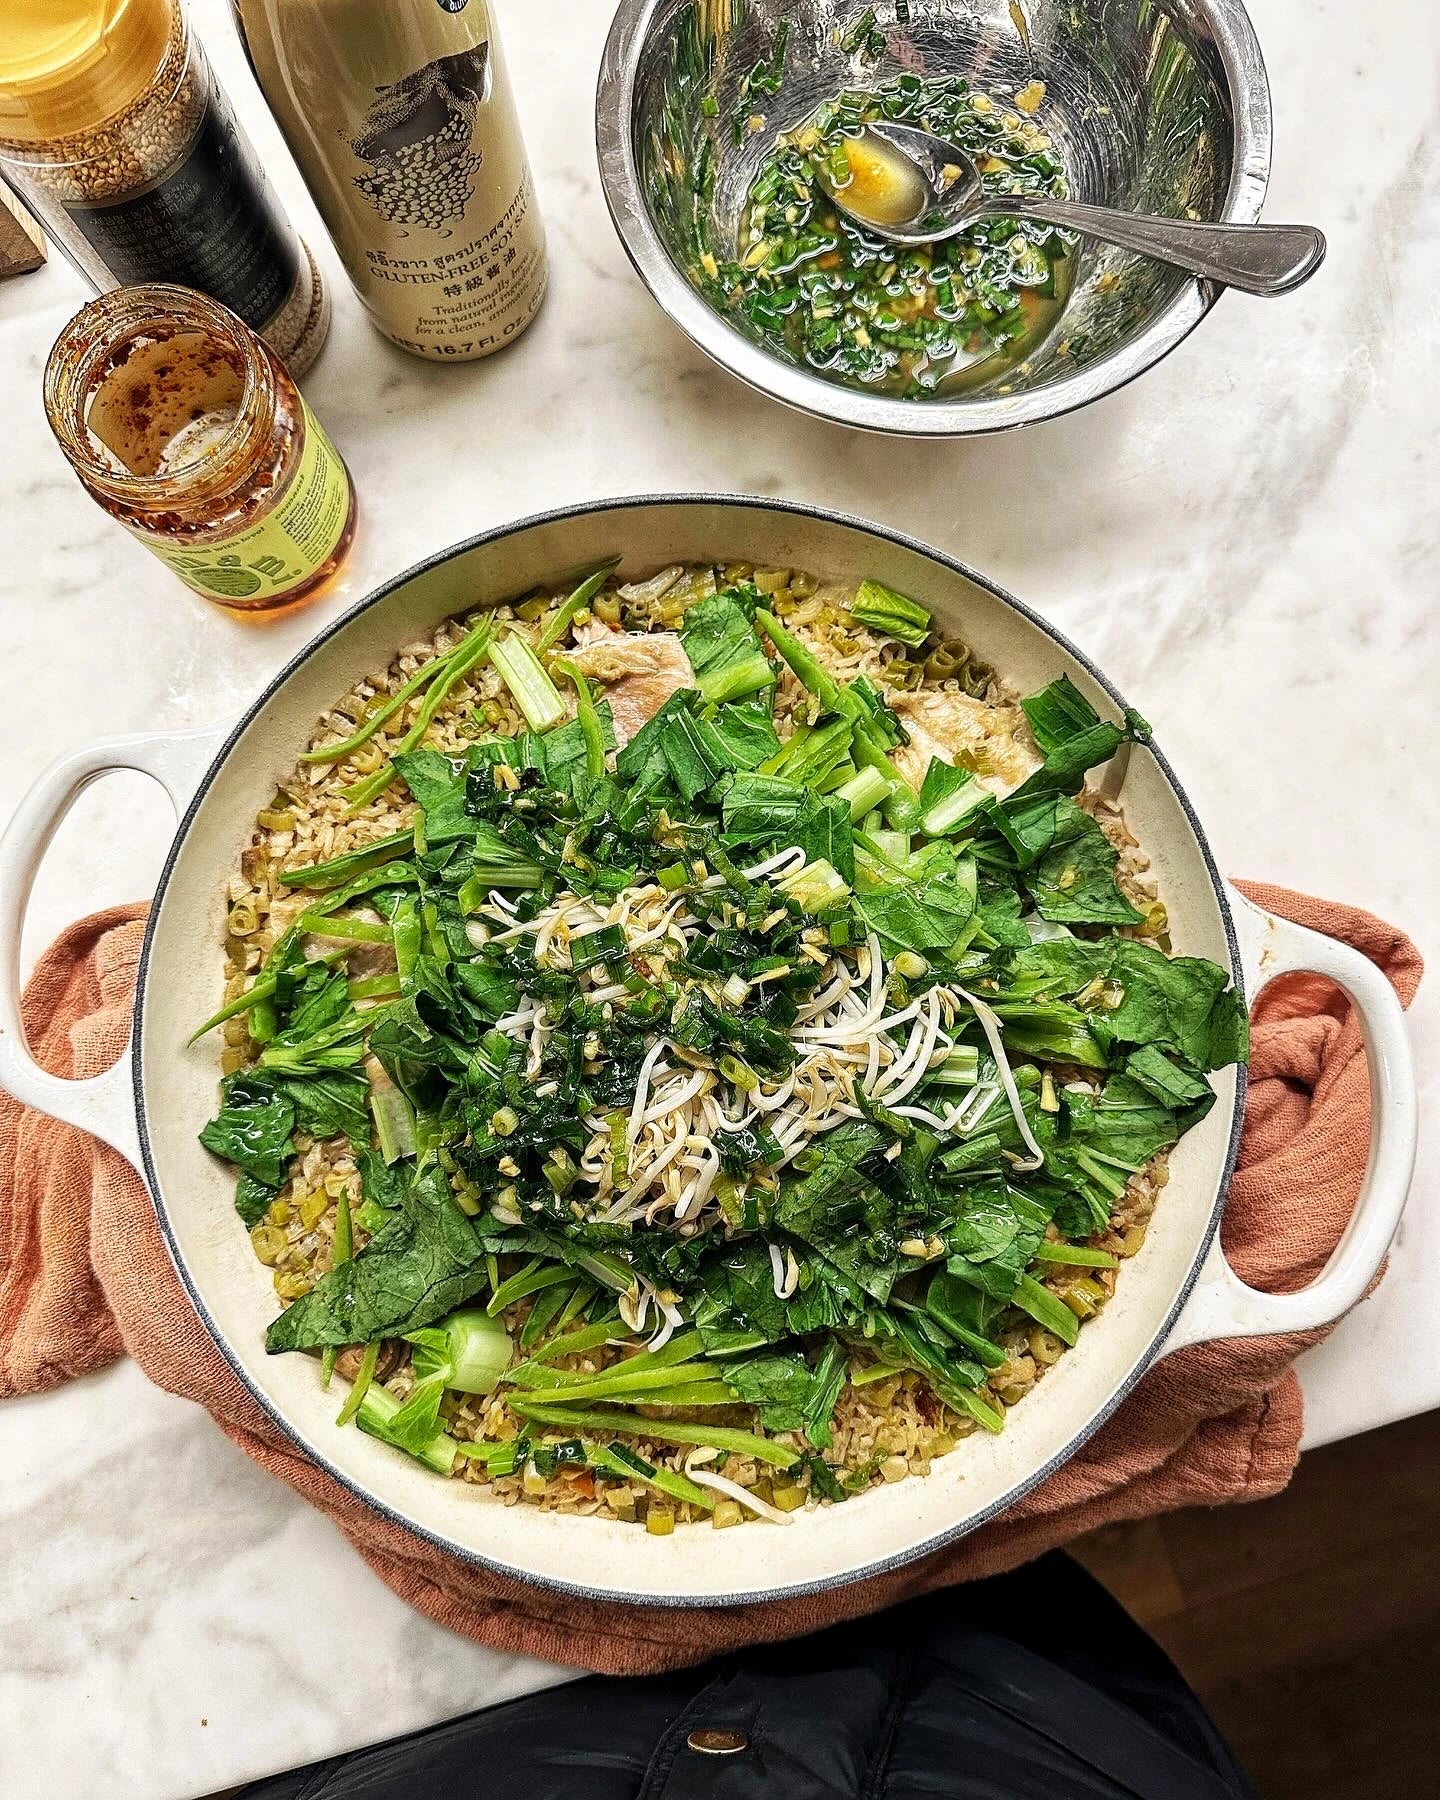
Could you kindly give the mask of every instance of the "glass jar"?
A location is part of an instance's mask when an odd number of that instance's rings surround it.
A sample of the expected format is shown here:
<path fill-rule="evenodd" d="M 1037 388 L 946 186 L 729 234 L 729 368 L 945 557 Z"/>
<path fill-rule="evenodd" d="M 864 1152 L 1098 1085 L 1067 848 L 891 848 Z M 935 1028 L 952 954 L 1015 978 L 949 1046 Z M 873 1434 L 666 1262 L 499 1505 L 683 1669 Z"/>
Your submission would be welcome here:
<path fill-rule="evenodd" d="M 353 535 L 356 504 L 348 471 L 276 354 L 234 314 L 205 295 L 160 284 L 105 293 L 74 316 L 54 345 L 45 370 L 44 395 L 48 422 L 83 486 L 96 502 L 166 563 L 192 590 L 226 607 L 255 611 L 282 606 L 314 593 L 343 562 Z"/>
<path fill-rule="evenodd" d="M 312 258 L 280 206 L 176 0 L 26 0 L 0 29 L 0 172 L 19 189 L 62 250 L 97 291 L 150 282 L 177 282 L 217 298 L 263 336 L 298 376 L 313 362 L 329 327 L 329 299 Z"/>

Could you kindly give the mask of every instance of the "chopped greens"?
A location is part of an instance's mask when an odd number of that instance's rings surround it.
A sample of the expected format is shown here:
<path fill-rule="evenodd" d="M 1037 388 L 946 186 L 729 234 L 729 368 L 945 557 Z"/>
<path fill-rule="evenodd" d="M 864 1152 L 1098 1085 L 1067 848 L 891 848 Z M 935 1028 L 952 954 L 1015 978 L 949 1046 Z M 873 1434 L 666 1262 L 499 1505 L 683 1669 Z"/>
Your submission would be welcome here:
<path fill-rule="evenodd" d="M 808 1498 L 838 1503 L 896 1468 L 850 1449 L 857 1394 L 941 1411 L 946 1436 L 1002 1428 L 1023 1361 L 1050 1362 L 1102 1305 L 1145 1223 L 1135 1179 L 1214 1105 L 1210 1074 L 1247 1054 L 1244 1000 L 1218 965 L 1165 953 L 1163 910 L 1123 878 L 1115 845 L 1084 795 L 1086 775 L 1149 732 L 1136 715 L 1111 723 L 1064 677 L 1022 701 L 1030 777 L 1007 789 L 982 767 L 934 754 L 920 781 L 894 691 L 922 667 L 930 614 L 877 581 L 823 614 L 847 642 L 895 640 L 861 672 L 796 614 L 816 584 L 789 572 L 705 569 L 612 590 L 608 566 L 569 591 L 498 611 L 376 703 L 350 737 L 306 754 L 337 769 L 327 795 L 385 794 L 380 838 L 340 837 L 337 855 L 271 869 L 288 900 L 237 993 L 200 1030 L 224 1029 L 227 1075 L 201 1143 L 236 1170 L 235 1204 L 284 1301 L 266 1348 L 316 1354 L 323 1380 L 354 1369 L 340 1417 L 443 1475 L 458 1469 L 538 1498 L 565 1482 L 663 1533 L 679 1507 L 726 1524 L 740 1508 L 781 1522 Z M 573 656 L 588 610 L 679 633 L 695 684 L 658 695 L 639 724 Z M 421 741 L 448 697 L 488 659 L 484 707 L 451 702 L 441 746 Z M 408 700 L 418 712 L 403 734 L 371 743 Z M 500 682 L 526 725 L 501 736 Z M 1015 734 L 1015 709 L 995 707 L 993 730 Z"/>
<path fill-rule="evenodd" d="M 780 135 L 755 168 L 735 231 L 722 227 L 716 208 L 714 134 L 728 126 L 698 111 L 673 121 L 671 141 L 690 146 L 689 155 L 648 156 L 649 190 L 672 253 L 693 282 L 736 327 L 784 359 L 838 382 L 921 402 L 1001 381 L 1038 349 L 1056 324 L 1072 285 L 1076 261 L 1072 234 L 1034 220 L 982 219 L 948 240 L 908 247 L 891 244 L 852 216 L 908 220 L 921 196 L 906 193 L 906 170 L 867 127 L 893 121 L 918 125 L 966 149 L 989 193 L 1063 197 L 1067 184 L 1059 153 L 1042 123 L 957 77 L 937 78 L 905 73 L 878 84 L 846 87 Z M 869 623 L 907 643 L 926 624 L 913 612 L 882 609 Z M 842 43 L 867 60 L 885 42 L 869 8 Z M 737 144 L 760 117 L 747 97 L 727 123 Z M 845 197 L 853 212 L 837 208 L 835 196 Z"/>

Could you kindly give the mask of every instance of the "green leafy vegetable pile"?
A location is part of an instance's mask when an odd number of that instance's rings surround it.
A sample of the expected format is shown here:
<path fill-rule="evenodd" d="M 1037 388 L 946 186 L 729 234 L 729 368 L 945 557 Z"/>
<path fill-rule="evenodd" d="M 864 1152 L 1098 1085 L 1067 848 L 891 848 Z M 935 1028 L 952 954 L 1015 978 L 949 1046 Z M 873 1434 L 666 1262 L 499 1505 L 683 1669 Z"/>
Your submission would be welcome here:
<path fill-rule="evenodd" d="M 1215 964 L 1165 955 L 1116 879 L 1117 852 L 1080 797 L 1085 775 L 1146 726 L 1105 722 L 1065 677 L 1023 702 L 1040 766 L 1007 794 L 937 756 L 913 793 L 892 761 L 907 734 L 881 690 L 863 675 L 844 680 L 743 581 L 691 604 L 679 626 L 696 684 L 673 693 L 622 747 L 611 711 L 563 648 L 573 620 L 606 580 L 601 570 L 536 635 L 481 627 L 408 684 L 417 695 L 488 655 L 529 724 L 514 737 L 477 732 L 463 757 L 424 746 L 414 728 L 380 771 L 415 803 L 401 831 L 280 879 L 306 901 L 246 990 L 201 1030 L 244 1016 L 253 1048 L 201 1140 L 238 1169 L 237 1209 L 259 1237 L 296 1164 L 296 1134 L 346 1144 L 360 1169 L 360 1205 L 342 1199 L 328 1268 L 272 1322 L 269 1350 L 322 1352 L 326 1377 L 343 1347 L 365 1346 L 343 1415 L 444 1473 L 468 1460 L 542 1490 L 564 1463 L 710 1511 L 726 1484 L 702 1458 L 682 1476 L 632 1446 L 699 1447 L 788 1471 L 769 1510 L 781 1515 L 811 1492 L 837 1499 L 875 1473 L 829 1460 L 841 1392 L 908 1371 L 964 1421 L 997 1431 L 1016 1323 L 1069 1345 L 1106 1295 L 1115 1254 L 1097 1245 L 1134 1175 L 1202 1118 L 1215 1099 L 1207 1074 L 1247 1054 L 1244 1003 Z M 919 647 L 929 616 L 905 595 L 863 583 L 851 619 Z M 450 1430 L 457 1405 L 501 1392 L 512 1423 L 503 1438 Z M 401 1397 L 375 1379 L 382 1342 L 408 1343 L 411 1390 Z M 777 721 L 773 701 L 782 664 L 806 690 L 806 705 Z M 379 946 L 391 968 L 362 978 L 346 971 L 356 949 Z"/>

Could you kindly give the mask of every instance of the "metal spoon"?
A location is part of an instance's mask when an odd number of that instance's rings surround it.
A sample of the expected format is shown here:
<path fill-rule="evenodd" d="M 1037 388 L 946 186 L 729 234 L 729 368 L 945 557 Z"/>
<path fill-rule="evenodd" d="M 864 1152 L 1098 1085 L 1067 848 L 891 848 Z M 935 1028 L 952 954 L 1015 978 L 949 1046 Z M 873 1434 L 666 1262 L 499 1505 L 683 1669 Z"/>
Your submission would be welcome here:
<path fill-rule="evenodd" d="M 878 237 L 900 245 L 921 245 L 950 239 L 987 216 L 1035 219 L 1105 241 L 1256 295 L 1281 295 L 1299 286 L 1318 269 L 1326 253 L 1326 240 L 1318 229 L 1300 225 L 1213 223 L 1130 213 L 1051 197 L 985 191 L 973 159 L 961 148 L 917 127 L 884 121 L 866 125 L 860 139 L 879 139 L 895 156 L 875 150 L 877 161 L 893 164 L 896 155 L 907 167 L 893 169 L 904 219 L 883 218 L 859 209 L 847 187 L 825 185 L 838 208 Z"/>

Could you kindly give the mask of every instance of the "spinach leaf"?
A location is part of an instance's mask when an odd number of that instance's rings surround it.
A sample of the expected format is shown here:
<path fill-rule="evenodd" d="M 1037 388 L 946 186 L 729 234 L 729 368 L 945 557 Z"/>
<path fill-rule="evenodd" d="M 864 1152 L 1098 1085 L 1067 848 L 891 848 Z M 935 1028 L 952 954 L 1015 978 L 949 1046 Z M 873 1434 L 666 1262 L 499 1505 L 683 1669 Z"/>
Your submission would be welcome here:
<path fill-rule="evenodd" d="M 1093 1123 L 1086 1142 L 1127 1169 L 1138 1169 L 1159 1151 L 1175 1144 L 1187 1128 L 1206 1114 L 1214 1102 L 1214 1093 L 1206 1086 L 1205 1097 L 1181 1110 L 1157 1100 L 1150 1088 L 1124 1074 L 1110 1077 L 1094 1109 Z"/>
<path fill-rule="evenodd" d="M 801 784 L 779 777 L 743 771 L 734 777 L 722 800 L 725 844 L 796 846 L 804 850 L 808 864 L 826 860 L 849 886 L 854 883 L 855 872 L 853 835 L 848 804 L 833 796 L 821 796 Z"/>
<path fill-rule="evenodd" d="M 368 1084 L 362 1075 L 341 1069 L 286 1079 L 276 1084 L 293 1105 L 297 1126 L 318 1140 L 346 1136 L 355 1142 L 363 1141 L 369 1132 Z"/>
<path fill-rule="evenodd" d="M 934 838 L 954 833 L 970 825 L 972 812 L 986 799 L 986 791 L 969 770 L 932 756 L 918 798 L 920 829 L 929 837 Z"/>
<path fill-rule="evenodd" d="M 392 760 L 423 814 L 425 840 L 431 847 L 467 838 L 473 834 L 474 822 L 465 811 L 466 779 L 450 758 L 435 750 L 426 748 L 397 753 Z"/>
<path fill-rule="evenodd" d="M 1024 899 L 1014 887 L 982 872 L 979 878 L 976 915 L 980 928 L 997 945 L 1003 948 L 1024 950 L 1032 943 L 1027 929 L 1022 922 Z"/>
<path fill-rule="evenodd" d="M 414 1178 L 414 1166 L 404 1161 L 388 1165 L 380 1152 L 366 1147 L 356 1147 L 356 1162 L 360 1175 L 362 1196 L 387 1210 L 395 1210 L 401 1206 Z"/>
<path fill-rule="evenodd" d="M 845 1378 L 846 1351 L 835 1338 L 829 1338 L 813 1364 L 800 1349 L 789 1352 L 767 1352 L 723 1364 L 724 1381 L 744 1403 L 758 1407 L 762 1426 L 769 1432 L 801 1431 L 814 1449 L 825 1449 L 832 1441 L 830 1422 Z"/>
<path fill-rule="evenodd" d="M 1161 951 L 1132 940 L 1118 939 L 1113 942 L 1109 977 L 1121 984 L 1124 996 L 1118 1008 L 1096 1015 L 1091 1026 L 1102 1042 L 1139 1046 L 1152 1043 L 1202 1071 L 1211 1071 L 1248 1055 L 1248 1022 L 1243 994 L 1228 985 L 1227 971 L 1202 958 L 1167 958 Z"/>
<path fill-rule="evenodd" d="M 807 863 L 828 862 L 848 886 L 853 885 L 855 876 L 853 832 L 848 804 L 833 796 L 820 796 L 810 791 L 791 831 L 779 833 L 778 841 L 783 844 L 793 844 L 804 851 Z"/>
<path fill-rule="evenodd" d="M 717 1131 L 713 1142 L 719 1154 L 722 1169 L 731 1176 L 742 1177 L 752 1169 L 766 1166 L 780 1161 L 783 1155 L 782 1146 L 764 1123 L 751 1123 L 734 1129 Z"/>
<path fill-rule="evenodd" d="M 722 803 L 722 818 L 726 843 L 747 844 L 770 842 L 782 832 L 793 829 L 806 804 L 808 790 L 800 784 L 782 778 L 741 771 L 735 775 L 724 795 Z"/>
<path fill-rule="evenodd" d="M 1009 962 L 1009 992 L 1018 995 L 1073 996 L 1097 982 L 1114 984 L 1120 992 L 1119 1005 L 1089 1014 L 1090 1029 L 1102 1046 L 1142 1047 L 1150 1044 L 1200 1074 L 1244 1059 L 1248 1051 L 1248 1026 L 1243 995 L 1229 985 L 1227 972 L 1205 959 L 1168 957 L 1154 946 L 1132 939 L 1112 937 L 1095 942 L 1065 938 L 1029 945 Z M 1163 1077 L 1158 1064 L 1147 1064 L 1152 1074 Z"/>
<path fill-rule="evenodd" d="M 860 1290 L 884 1304 L 900 1272 L 900 1260 L 894 1235 L 895 1207 L 893 1198 L 873 1183 L 860 1166 L 869 1152 L 886 1141 L 886 1131 L 865 1121 L 854 1121 L 826 1134 L 820 1143 L 822 1160 L 818 1168 L 792 1186 L 783 1186 L 773 1212 L 774 1223 L 830 1263 L 852 1290 Z"/>
<path fill-rule="evenodd" d="M 982 1289 L 941 1267 L 930 1281 L 925 1298 L 925 1310 L 945 1331 L 989 1368 L 999 1368 L 1007 1359 L 1004 1350 L 993 1341 L 991 1334 L 1006 1303 L 988 1294 Z"/>
<path fill-rule="evenodd" d="M 430 1024 L 434 1004 L 423 993 L 413 994 L 391 1005 L 372 1031 L 370 1046 L 387 1073 L 417 1110 L 437 1110 L 449 1088 L 459 1082 L 468 1063 L 467 1050 L 442 1024 Z"/>
<path fill-rule="evenodd" d="M 939 878 L 914 885 L 898 885 L 856 895 L 855 904 L 870 928 L 874 930 L 888 949 L 907 949 L 919 952 L 947 948 L 956 942 L 975 911 L 976 899 L 973 865 L 962 865 L 961 878 Z M 962 878 L 967 871 L 971 879 Z"/>
<path fill-rule="evenodd" d="M 252 1229 L 262 1221 L 278 1190 L 258 1180 L 251 1174 L 242 1172 L 238 1180 L 235 1197 L 235 1209 L 247 1227 Z"/>
<path fill-rule="evenodd" d="M 1179 1064 L 1151 1043 L 1134 1052 L 1125 1060 L 1124 1073 L 1142 1086 L 1163 1105 L 1179 1110 L 1200 1104 L 1207 1108 L 1214 1100 L 1213 1090 L 1198 1073 Z"/>
<path fill-rule="evenodd" d="M 1079 792 L 1088 771 L 1107 761 L 1127 738 L 1127 732 L 1123 728 L 1105 723 L 1097 723 L 1085 731 L 1056 745 L 1047 755 L 1043 766 L 1026 779 L 1003 804 L 1019 809 L 1047 795 L 1069 796 Z"/>
<path fill-rule="evenodd" d="M 771 1433 L 802 1430 L 813 1381 L 812 1372 L 802 1352 L 797 1350 L 789 1353 L 770 1352 L 725 1362 L 721 1367 L 725 1382 L 744 1403 L 759 1408 L 761 1424 Z"/>
<path fill-rule="evenodd" d="M 691 1298 L 693 1320 L 711 1354 L 775 1342 L 787 1334 L 786 1303 L 775 1294 L 772 1267 L 766 1244 L 757 1238 L 745 1238 L 705 1255 L 696 1272 L 696 1289 Z"/>
<path fill-rule="evenodd" d="M 397 1211 L 353 1259 L 323 1276 L 315 1287 L 272 1322 L 265 1340 L 269 1353 L 372 1341 L 383 1336 L 418 1330 L 455 1309 L 487 1284 L 484 1247 L 472 1221 L 459 1210 L 443 1171 L 432 1162 L 418 1172 Z"/>
<path fill-rule="evenodd" d="M 998 1177 L 978 1184 L 967 1197 L 963 1212 L 944 1234 L 949 1254 L 945 1265 L 949 1272 L 998 1300 L 1009 1300 L 1043 1238 L 1050 1219 L 1048 1210 Z"/>
<path fill-rule="evenodd" d="M 1065 674 L 1042 690 L 1022 700 L 1021 704 L 1042 755 L 1047 755 L 1063 743 L 1087 731 L 1100 723 L 1099 715 Z"/>
<path fill-rule="evenodd" d="M 200 1131 L 200 1142 L 215 1154 L 231 1162 L 260 1184 L 275 1190 L 283 1183 L 288 1165 L 295 1152 L 292 1136 L 295 1122 L 295 1108 L 270 1080 L 250 1070 L 229 1076 L 222 1084 L 223 1103 L 219 1114 Z"/>
<path fill-rule="evenodd" d="M 753 603 L 747 608 L 736 590 L 726 590 L 691 605 L 685 612 L 680 635 L 702 696 L 711 701 L 733 700 L 774 686 L 776 677 L 753 623 Z"/>
<path fill-rule="evenodd" d="M 459 962 L 450 970 L 450 978 L 457 992 L 479 1018 L 488 1023 L 493 1023 L 515 1009 L 519 998 L 519 985 L 515 978 L 490 965 L 470 962 Z"/>
<path fill-rule="evenodd" d="M 581 721 L 577 718 L 557 727 L 538 740 L 546 782 L 552 787 L 577 799 L 588 793 L 590 784 L 587 768 L 587 746 Z M 602 697 L 594 703 L 600 724 L 603 748 L 608 752 L 616 749 L 616 739 L 610 702 Z"/>
<path fill-rule="evenodd" d="M 1057 813 L 1055 833 L 1049 849 L 1021 875 L 1042 917 L 1058 923 L 1139 924 L 1143 916 L 1121 893 L 1114 877 L 1119 855 L 1096 821 L 1071 801 L 1061 801 Z"/>
<path fill-rule="evenodd" d="M 725 746 L 735 767 L 742 770 L 752 770 L 780 751 L 780 741 L 774 729 L 768 699 L 761 699 L 717 706 L 707 714 L 709 721 Z"/>
<path fill-rule="evenodd" d="M 1114 940 L 1088 941 L 1067 935 L 1031 944 L 1027 936 L 1021 952 L 1008 961 L 1007 992 L 1022 998 L 1062 996 L 1071 998 L 1094 981 L 1108 978 L 1114 954 Z"/>
<path fill-rule="evenodd" d="M 1110 1059 L 1090 1027 L 1089 1015 L 1061 1002 L 996 1002 L 994 1009 L 1004 1024 L 1004 1038 L 1008 1051 L 1098 1070 L 1108 1068 Z"/>
<path fill-rule="evenodd" d="M 315 961 L 304 965 L 301 971 L 291 977 L 284 1025 L 275 1033 L 272 1043 L 287 1046 L 297 1046 L 340 1022 L 351 1010 L 347 979 L 342 968 L 333 969 L 323 962 Z"/>

